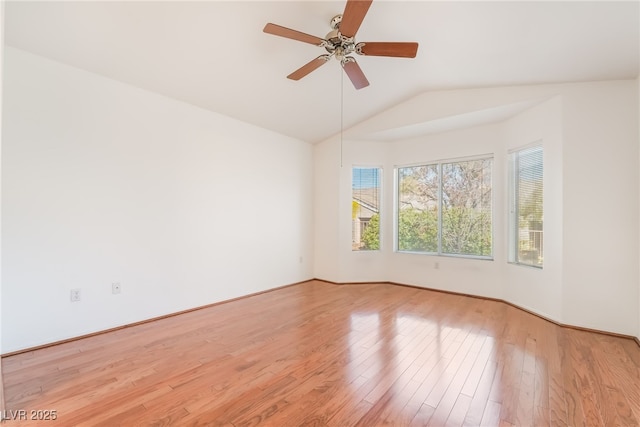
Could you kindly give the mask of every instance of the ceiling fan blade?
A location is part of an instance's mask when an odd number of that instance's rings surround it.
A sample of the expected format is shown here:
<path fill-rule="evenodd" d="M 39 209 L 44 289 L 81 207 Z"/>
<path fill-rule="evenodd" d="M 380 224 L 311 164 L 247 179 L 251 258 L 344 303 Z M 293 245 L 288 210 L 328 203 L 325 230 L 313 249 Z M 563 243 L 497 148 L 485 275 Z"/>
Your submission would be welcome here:
<path fill-rule="evenodd" d="M 325 40 L 321 38 L 301 32 L 271 23 L 267 23 L 263 30 L 266 33 L 287 38 L 311 44 L 321 46 Z"/>
<path fill-rule="evenodd" d="M 354 37 L 358 30 L 373 0 L 347 0 L 339 30 L 342 35 L 349 38 Z"/>
<path fill-rule="evenodd" d="M 365 42 L 356 44 L 356 52 L 363 55 L 376 56 L 398 57 L 415 58 L 418 50 L 418 43 L 414 42 Z"/>
<path fill-rule="evenodd" d="M 330 55 L 321 55 L 303 66 L 286 77 L 292 80 L 299 80 L 318 68 L 326 63 L 330 59 Z"/>
<path fill-rule="evenodd" d="M 368 81 L 360 67 L 355 60 L 351 57 L 347 57 L 343 60 L 342 65 L 344 70 L 347 75 L 356 89 L 360 89 L 365 87 L 369 85 Z"/>

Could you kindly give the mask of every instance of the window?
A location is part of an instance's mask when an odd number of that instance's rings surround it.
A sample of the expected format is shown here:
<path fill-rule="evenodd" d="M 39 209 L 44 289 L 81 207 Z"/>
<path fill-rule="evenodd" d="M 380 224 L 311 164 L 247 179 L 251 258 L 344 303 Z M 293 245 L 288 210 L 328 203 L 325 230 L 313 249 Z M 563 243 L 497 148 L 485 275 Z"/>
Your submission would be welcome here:
<path fill-rule="evenodd" d="M 354 167 L 352 173 L 352 250 L 357 251 L 376 250 L 380 250 L 380 186 L 381 168 L 372 168 Z"/>
<path fill-rule="evenodd" d="M 543 248 L 543 150 L 541 146 L 537 146 L 516 151 L 511 154 L 510 171 L 510 235 L 509 254 L 510 262 L 542 268 L 544 255 Z"/>
<path fill-rule="evenodd" d="M 492 228 L 491 157 L 471 160 L 445 162 L 416 166 L 398 168 L 397 227 L 397 250 L 401 251 L 453 255 L 488 258 L 492 258 Z"/>

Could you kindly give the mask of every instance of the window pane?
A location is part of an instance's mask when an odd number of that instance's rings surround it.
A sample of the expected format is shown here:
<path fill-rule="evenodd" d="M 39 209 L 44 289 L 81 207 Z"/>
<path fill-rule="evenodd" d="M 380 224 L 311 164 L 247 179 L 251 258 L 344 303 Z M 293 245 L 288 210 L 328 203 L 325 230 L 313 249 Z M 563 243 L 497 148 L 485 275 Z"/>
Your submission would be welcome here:
<path fill-rule="evenodd" d="M 380 182 L 381 168 L 353 168 L 352 173 L 352 250 L 356 251 L 367 250 L 380 250 L 380 220 L 379 216 L 380 200 Z"/>
<path fill-rule="evenodd" d="M 491 159 L 477 160 L 442 164 L 442 253 L 481 256 L 492 256 L 492 249 L 491 172 Z"/>
<path fill-rule="evenodd" d="M 543 151 L 541 147 L 535 147 L 514 153 L 515 179 L 515 201 L 517 232 L 515 232 L 517 252 L 515 262 L 533 266 L 542 267 L 544 254 L 543 249 Z"/>
<path fill-rule="evenodd" d="M 491 183 L 492 158 L 478 159 L 398 168 L 397 251 L 405 251 L 474 256 L 488 258 L 492 258 L 492 194 Z"/>
<path fill-rule="evenodd" d="M 398 215 L 397 242 L 399 251 L 438 252 L 438 165 L 426 165 L 398 169 Z"/>

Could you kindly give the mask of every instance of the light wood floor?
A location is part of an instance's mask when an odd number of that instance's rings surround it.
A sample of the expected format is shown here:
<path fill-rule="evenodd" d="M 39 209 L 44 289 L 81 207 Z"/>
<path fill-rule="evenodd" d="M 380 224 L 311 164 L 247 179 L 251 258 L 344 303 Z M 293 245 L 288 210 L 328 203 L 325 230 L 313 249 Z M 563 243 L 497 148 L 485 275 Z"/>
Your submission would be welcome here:
<path fill-rule="evenodd" d="M 578 426 L 634 426 L 640 421 L 640 348 L 631 340 L 559 327 L 504 303 L 392 285 L 333 285 L 321 282 L 310 282 L 142 325 L 3 359 L 6 404 L 8 410 L 56 410 L 59 426 L 167 425 L 280 426 L 484 425 L 489 426 L 565 425 Z M 45 422 L 10 422 L 6 425 L 49 425 Z"/>

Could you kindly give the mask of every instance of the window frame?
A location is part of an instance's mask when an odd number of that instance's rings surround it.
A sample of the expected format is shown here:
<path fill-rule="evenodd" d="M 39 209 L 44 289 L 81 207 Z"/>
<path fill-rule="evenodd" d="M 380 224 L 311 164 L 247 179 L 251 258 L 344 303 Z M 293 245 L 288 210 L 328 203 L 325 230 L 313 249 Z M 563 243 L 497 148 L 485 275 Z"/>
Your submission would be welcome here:
<path fill-rule="evenodd" d="M 507 233 L 508 245 L 508 263 L 514 265 L 526 267 L 541 270 L 544 268 L 544 257 L 540 265 L 524 262 L 519 259 L 519 238 L 520 234 L 519 219 L 519 166 L 519 162 L 517 162 L 521 153 L 535 149 L 540 149 L 542 156 L 542 214 L 544 219 L 544 148 L 541 139 L 532 143 L 515 148 L 508 151 L 508 210 L 508 229 Z M 543 219 L 542 231 L 544 236 L 544 221 Z M 540 247 L 544 248 L 544 237 Z"/>
<path fill-rule="evenodd" d="M 492 153 L 487 153 L 471 156 L 450 158 L 399 165 L 394 165 L 394 196 L 393 223 L 394 243 L 393 250 L 397 253 L 448 257 L 492 261 L 494 260 L 495 250 L 495 226 L 494 222 L 495 218 L 494 208 L 495 204 L 494 175 L 495 155 Z M 491 210 L 490 214 L 491 232 L 491 244 L 490 255 L 460 254 L 442 252 L 442 211 L 443 201 L 441 196 L 443 187 L 442 176 L 442 166 L 446 164 L 470 162 L 481 160 L 490 160 L 491 168 L 491 177 L 489 182 L 491 189 Z M 438 177 L 438 197 L 437 204 L 438 208 L 437 217 L 437 252 L 401 250 L 399 247 L 399 219 L 400 179 L 400 169 L 415 167 L 421 166 L 436 166 Z"/>
<path fill-rule="evenodd" d="M 351 200 L 353 200 L 353 175 L 354 169 L 378 169 L 378 204 L 379 202 L 378 211 L 379 222 L 378 243 L 379 249 L 353 249 L 353 220 L 351 226 L 352 246 L 351 253 L 372 253 L 381 252 L 383 249 L 383 235 L 382 231 L 383 211 L 383 188 L 384 168 L 380 165 L 372 165 L 354 164 L 351 165 L 350 176 L 351 185 L 350 189 L 351 193 Z"/>

